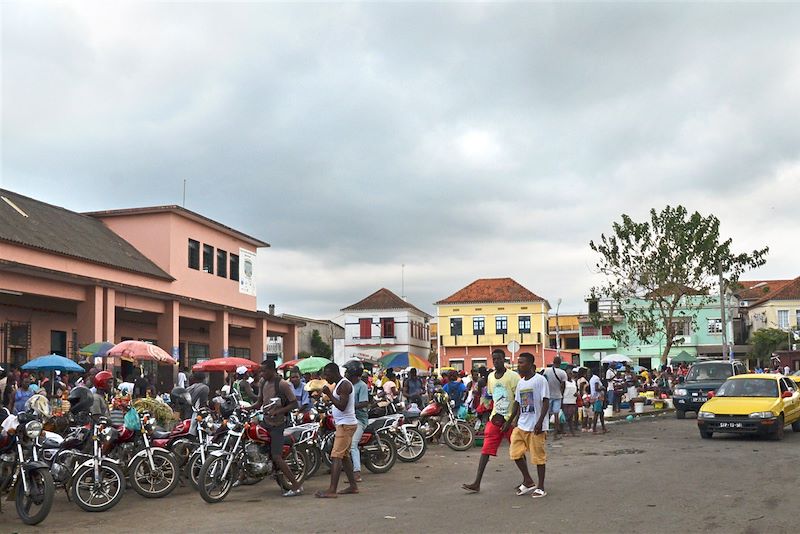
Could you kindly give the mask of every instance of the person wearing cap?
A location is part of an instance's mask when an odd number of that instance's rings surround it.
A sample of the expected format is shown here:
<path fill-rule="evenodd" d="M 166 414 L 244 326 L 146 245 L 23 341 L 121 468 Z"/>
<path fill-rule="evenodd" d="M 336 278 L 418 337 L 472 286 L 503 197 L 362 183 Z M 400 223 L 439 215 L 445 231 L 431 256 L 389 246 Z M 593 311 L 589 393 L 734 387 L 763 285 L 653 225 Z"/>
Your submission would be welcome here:
<path fill-rule="evenodd" d="M 248 378 L 248 372 L 246 366 L 239 366 L 236 370 L 236 380 L 233 385 L 233 390 L 238 393 L 243 401 L 251 404 L 256 401 L 257 396 L 253 390 Z"/>

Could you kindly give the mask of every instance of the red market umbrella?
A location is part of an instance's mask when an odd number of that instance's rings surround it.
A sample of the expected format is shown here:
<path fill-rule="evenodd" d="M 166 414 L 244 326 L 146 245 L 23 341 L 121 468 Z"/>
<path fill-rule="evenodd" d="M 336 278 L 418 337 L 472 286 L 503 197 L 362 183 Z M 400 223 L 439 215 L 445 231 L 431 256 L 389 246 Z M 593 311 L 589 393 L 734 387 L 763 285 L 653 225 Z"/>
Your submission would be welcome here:
<path fill-rule="evenodd" d="M 296 360 L 292 360 L 284 362 L 280 365 L 278 367 L 279 370 L 284 370 L 293 367 L 297 366 L 301 360 L 299 359 L 294 359 Z"/>
<path fill-rule="evenodd" d="M 128 358 L 134 360 L 148 360 L 171 365 L 177 364 L 177 361 L 169 355 L 166 351 L 155 345 L 140 341 L 131 340 L 124 341 L 116 345 L 107 352 L 107 356 L 114 357 Z"/>
<path fill-rule="evenodd" d="M 192 367 L 192 371 L 202 372 L 225 371 L 231 372 L 235 371 L 238 367 L 242 366 L 246 367 L 249 371 L 253 371 L 259 368 L 259 363 L 247 359 L 236 357 L 223 357 L 221 358 L 214 358 L 196 364 Z"/>

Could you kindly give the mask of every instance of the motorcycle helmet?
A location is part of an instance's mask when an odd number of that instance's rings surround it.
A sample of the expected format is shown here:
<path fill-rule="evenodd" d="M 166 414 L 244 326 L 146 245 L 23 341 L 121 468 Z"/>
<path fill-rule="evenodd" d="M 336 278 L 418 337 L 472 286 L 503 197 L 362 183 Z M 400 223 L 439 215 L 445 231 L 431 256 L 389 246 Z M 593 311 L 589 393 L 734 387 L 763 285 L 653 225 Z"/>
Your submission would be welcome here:
<path fill-rule="evenodd" d="M 360 377 L 364 370 L 363 365 L 360 361 L 356 360 L 350 360 L 343 365 L 345 372 L 345 377 Z"/>
<path fill-rule="evenodd" d="M 113 376 L 111 372 L 107 371 L 100 371 L 95 375 L 94 380 L 94 386 L 99 390 L 110 391 L 111 387 L 113 383 Z"/>
<path fill-rule="evenodd" d="M 171 391 L 169 396 L 170 402 L 175 408 L 179 408 L 191 405 L 191 396 L 185 388 L 181 387 L 174 387 Z"/>
<path fill-rule="evenodd" d="M 70 403 L 70 413 L 74 415 L 89 413 L 94 400 L 93 395 L 89 389 L 83 386 L 79 386 L 72 389 L 69 394 L 68 399 Z"/>

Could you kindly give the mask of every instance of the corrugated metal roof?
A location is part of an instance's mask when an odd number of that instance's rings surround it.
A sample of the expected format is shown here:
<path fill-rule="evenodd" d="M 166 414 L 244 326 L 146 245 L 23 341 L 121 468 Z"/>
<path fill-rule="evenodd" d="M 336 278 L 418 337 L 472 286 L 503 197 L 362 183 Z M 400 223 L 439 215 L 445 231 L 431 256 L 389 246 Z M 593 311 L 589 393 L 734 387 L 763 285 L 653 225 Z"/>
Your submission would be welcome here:
<path fill-rule="evenodd" d="M 0 202 L 0 240 L 141 274 L 168 280 L 174 279 L 129 243 L 106 226 L 100 220 L 30 198 L 4 189 L 0 189 L 0 196 L 7 200 Z"/>

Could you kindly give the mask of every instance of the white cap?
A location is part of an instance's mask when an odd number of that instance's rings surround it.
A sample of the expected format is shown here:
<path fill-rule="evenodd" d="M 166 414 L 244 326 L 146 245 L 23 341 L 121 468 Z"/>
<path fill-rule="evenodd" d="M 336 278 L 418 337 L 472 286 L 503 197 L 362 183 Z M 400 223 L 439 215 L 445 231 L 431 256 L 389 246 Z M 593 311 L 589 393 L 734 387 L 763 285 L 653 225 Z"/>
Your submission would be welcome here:
<path fill-rule="evenodd" d="M 238 366 L 236 370 L 237 374 L 242 375 L 243 375 L 247 372 L 247 368 L 244 366 Z"/>

